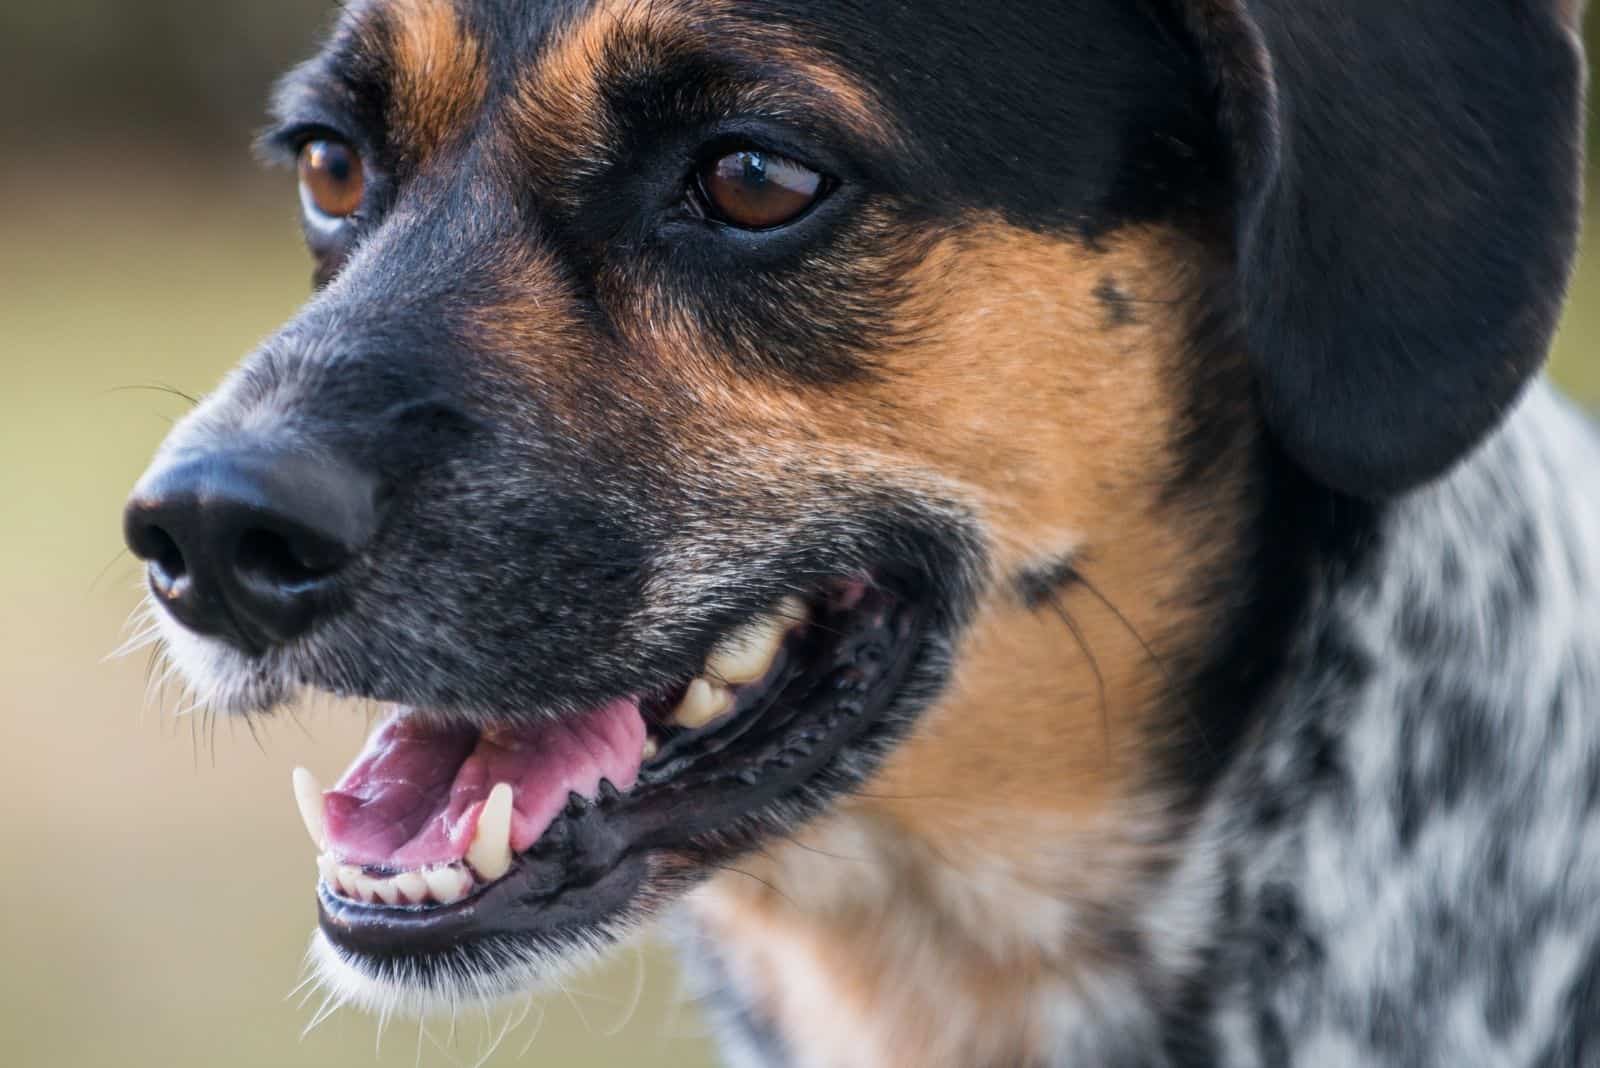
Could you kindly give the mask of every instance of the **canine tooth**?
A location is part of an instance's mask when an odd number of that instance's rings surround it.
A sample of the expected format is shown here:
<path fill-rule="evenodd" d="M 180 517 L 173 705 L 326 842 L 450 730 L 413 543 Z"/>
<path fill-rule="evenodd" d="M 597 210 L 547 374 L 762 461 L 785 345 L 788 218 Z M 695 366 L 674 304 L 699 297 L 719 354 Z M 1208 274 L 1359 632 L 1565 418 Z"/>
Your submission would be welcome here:
<path fill-rule="evenodd" d="M 781 602 L 773 614 L 761 617 L 725 636 L 707 661 L 707 673 L 731 684 L 745 684 L 759 680 L 766 674 L 791 628 L 808 620 L 810 611 L 799 598 L 790 597 Z"/>
<path fill-rule="evenodd" d="M 492 882 L 504 876 L 513 862 L 510 841 L 514 794 L 512 786 L 508 783 L 499 783 L 492 789 L 481 811 L 473 838 L 465 858 L 482 882 Z"/>
<path fill-rule="evenodd" d="M 471 885 L 471 877 L 455 865 L 424 870 L 422 876 L 434 900 L 440 904 L 449 905 L 465 897 Z"/>
<path fill-rule="evenodd" d="M 320 879 L 324 884 L 333 889 L 337 889 L 339 885 L 338 865 L 331 855 L 322 852 L 317 859 L 317 863 Z"/>
<path fill-rule="evenodd" d="M 395 876 L 393 883 L 401 898 L 408 904 L 419 904 L 427 898 L 429 891 L 428 883 L 422 875 L 416 872 L 408 871 Z"/>
<path fill-rule="evenodd" d="M 732 707 L 734 699 L 732 692 L 725 686 L 700 676 L 691 682 L 684 697 L 674 712 L 673 723 L 678 726 L 690 729 L 703 727 L 723 715 Z"/>
<path fill-rule="evenodd" d="M 642 760 L 647 762 L 655 758 L 659 753 L 659 741 L 652 735 L 648 735 L 643 743 Z"/>
<path fill-rule="evenodd" d="M 364 877 L 359 869 L 350 865 L 340 865 L 337 870 L 337 885 L 344 896 L 353 899 L 359 899 L 359 881 Z"/>
<path fill-rule="evenodd" d="M 298 809 L 308 833 L 319 852 L 327 849 L 324 813 L 324 800 L 322 788 L 313 775 L 306 768 L 295 768 L 292 775 L 292 786 Z"/>

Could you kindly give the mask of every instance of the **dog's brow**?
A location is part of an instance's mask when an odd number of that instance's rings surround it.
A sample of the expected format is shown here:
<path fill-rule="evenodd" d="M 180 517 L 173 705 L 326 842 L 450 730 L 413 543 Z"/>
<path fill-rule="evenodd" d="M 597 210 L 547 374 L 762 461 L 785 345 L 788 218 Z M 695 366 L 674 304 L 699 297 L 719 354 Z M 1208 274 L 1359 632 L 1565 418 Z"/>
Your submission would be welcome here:
<path fill-rule="evenodd" d="M 426 157 L 459 131 L 479 109 L 487 91 L 487 72 L 482 46 L 462 23 L 451 0 L 392 0 L 383 7 L 379 23 L 383 30 L 391 66 L 389 119 L 392 136 L 417 157 Z"/>
<path fill-rule="evenodd" d="M 379 127 L 396 156 L 415 165 L 423 162 L 470 124 L 487 95 L 488 75 L 484 48 L 461 19 L 452 0 L 387 0 L 350 5 L 323 53 L 285 78 L 275 93 L 272 110 L 281 130 L 268 133 L 262 144 L 271 153 L 282 147 L 282 133 L 309 122 L 341 129 L 350 124 Z"/>
<path fill-rule="evenodd" d="M 756 21 L 734 4 L 655 0 L 602 0 L 559 31 L 521 76 L 509 106 L 515 127 L 569 158 L 592 158 L 610 140 L 611 120 L 606 99 L 607 90 L 620 84 L 674 81 L 673 72 L 716 69 L 722 110 L 785 118 L 825 116 L 829 125 L 842 126 L 867 144 L 888 147 L 899 141 L 893 124 L 872 91 L 789 28 L 771 21 Z"/>
<path fill-rule="evenodd" d="M 308 126 L 326 127 L 350 136 L 358 132 L 376 133 L 384 118 L 377 111 L 385 94 L 381 88 L 384 78 L 382 56 L 370 53 L 370 42 L 351 21 L 345 21 L 318 55 L 293 69 L 275 85 L 269 109 L 274 125 L 263 133 L 257 149 L 270 158 L 291 156 L 297 147 L 293 140 L 301 129 Z"/>

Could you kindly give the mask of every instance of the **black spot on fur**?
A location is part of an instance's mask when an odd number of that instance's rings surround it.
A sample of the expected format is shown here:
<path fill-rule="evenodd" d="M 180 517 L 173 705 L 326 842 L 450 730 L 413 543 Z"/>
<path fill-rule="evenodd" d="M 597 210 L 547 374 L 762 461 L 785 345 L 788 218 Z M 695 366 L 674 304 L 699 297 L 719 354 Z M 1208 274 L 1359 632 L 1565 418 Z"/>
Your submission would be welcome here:
<path fill-rule="evenodd" d="M 1438 605 L 1425 598 L 1408 598 L 1402 608 L 1397 621 L 1396 636 L 1401 649 L 1420 660 L 1436 654 L 1449 640 L 1450 631 L 1446 626 Z"/>
<path fill-rule="evenodd" d="M 1320 800 L 1331 805 L 1337 811 L 1349 807 L 1351 785 L 1338 718 L 1343 714 L 1342 695 L 1361 685 L 1372 670 L 1370 658 L 1334 620 L 1319 628 L 1309 654 L 1308 666 L 1317 680 L 1316 697 L 1304 716 L 1281 728 L 1283 736 L 1275 750 L 1278 757 L 1265 768 L 1256 769 L 1261 779 L 1250 792 L 1252 822 L 1258 831 L 1270 831 L 1286 821 L 1300 819 L 1311 804 Z"/>
<path fill-rule="evenodd" d="M 1483 1008 L 1484 1020 L 1491 1034 L 1498 1039 L 1504 1040 L 1510 1037 L 1523 1020 L 1527 999 L 1527 992 L 1524 977 L 1512 968 L 1497 968 L 1487 976 L 1488 989 Z"/>
<path fill-rule="evenodd" d="M 1373 655 L 1356 642 L 1354 638 L 1336 625 L 1331 624 L 1319 629 L 1310 658 L 1311 662 L 1330 688 L 1336 691 L 1353 692 L 1359 690 L 1374 673 Z"/>
<path fill-rule="evenodd" d="M 1263 1000 L 1258 1004 L 1254 1021 L 1255 1038 L 1262 1056 L 1262 1063 L 1272 1065 L 1285 1065 L 1290 1063 L 1288 1040 L 1279 1013 Z"/>
<path fill-rule="evenodd" d="M 1399 757 L 1394 803 L 1396 829 L 1402 846 L 1411 847 L 1425 823 L 1446 814 L 1498 774 L 1502 765 L 1495 710 L 1484 705 L 1479 697 L 1436 675 L 1429 674 L 1402 695 L 1399 707 L 1404 718 L 1398 735 Z"/>
<path fill-rule="evenodd" d="M 1540 593 L 1539 567 L 1544 557 L 1538 531 L 1531 520 L 1526 520 L 1518 526 L 1517 532 L 1508 548 L 1507 567 L 1519 604 L 1531 604 L 1536 602 Z"/>
<path fill-rule="evenodd" d="M 1264 951 L 1264 960 L 1267 968 L 1290 968 L 1321 960 L 1323 953 L 1321 945 L 1303 923 L 1297 892 L 1293 886 L 1281 883 L 1269 883 L 1260 890 L 1257 906 L 1257 925 Z"/>
<path fill-rule="evenodd" d="M 1109 328 L 1119 328 L 1137 324 L 1139 320 L 1132 296 L 1121 289 L 1115 278 L 1106 275 L 1091 293 L 1100 304 L 1104 312 L 1104 323 Z"/>
<path fill-rule="evenodd" d="M 1342 740 L 1327 724 L 1317 719 L 1308 719 L 1295 728 L 1281 776 L 1264 782 L 1254 795 L 1255 804 L 1251 810 L 1254 826 L 1261 831 L 1270 831 L 1287 819 L 1299 818 L 1311 802 L 1320 798 L 1331 799 L 1337 806 L 1349 788 L 1348 773 L 1342 753 Z"/>
<path fill-rule="evenodd" d="M 1162 1025 L 1163 1045 L 1167 1060 L 1167 1068 L 1214 1068 L 1219 1062 L 1217 1040 L 1208 1023 L 1221 994 L 1210 979 L 1216 972 L 1218 959 L 1222 955 L 1214 944 L 1204 950 L 1194 976 L 1184 983 L 1179 995 L 1171 1009 L 1165 1013 Z"/>
<path fill-rule="evenodd" d="M 1069 556 L 1026 569 L 1015 577 L 1013 585 L 1024 605 L 1031 610 L 1037 610 L 1047 605 L 1067 587 L 1083 579 L 1077 568 L 1077 557 Z"/>
<path fill-rule="evenodd" d="M 1583 809 L 1587 813 L 1594 813 L 1600 806 L 1600 752 L 1590 754 L 1585 763 L 1583 776 L 1584 786 L 1584 792 L 1582 800 Z"/>

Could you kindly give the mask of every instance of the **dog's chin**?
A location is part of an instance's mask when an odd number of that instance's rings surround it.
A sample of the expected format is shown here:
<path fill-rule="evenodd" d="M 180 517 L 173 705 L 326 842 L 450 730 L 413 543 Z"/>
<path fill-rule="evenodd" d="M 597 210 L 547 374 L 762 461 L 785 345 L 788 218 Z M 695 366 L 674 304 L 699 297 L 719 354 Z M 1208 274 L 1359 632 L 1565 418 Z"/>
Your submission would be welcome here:
<path fill-rule="evenodd" d="M 915 720 L 944 679 L 948 656 L 947 614 L 931 601 L 873 580 L 831 582 L 808 599 L 791 598 L 717 638 L 707 659 L 643 693 L 623 694 L 576 715 L 532 712 L 513 722 L 438 713 L 423 707 L 393 707 L 341 780 L 326 792 L 297 773 L 297 800 L 319 850 L 319 924 L 312 955 L 323 980 L 341 1001 L 387 1012 L 413 1012 L 522 994 L 594 958 L 604 947 L 629 934 L 733 856 L 782 834 L 864 779 Z M 169 633 L 169 650 L 200 692 L 232 711 L 258 711 L 299 690 L 257 662 L 241 672 L 232 654 L 186 632 Z"/>

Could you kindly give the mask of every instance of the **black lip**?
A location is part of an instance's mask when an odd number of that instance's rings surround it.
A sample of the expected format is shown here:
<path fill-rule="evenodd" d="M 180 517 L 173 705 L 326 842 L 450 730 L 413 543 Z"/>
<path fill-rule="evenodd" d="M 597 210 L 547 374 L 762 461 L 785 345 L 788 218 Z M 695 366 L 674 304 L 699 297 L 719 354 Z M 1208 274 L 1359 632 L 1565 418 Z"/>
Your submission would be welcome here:
<path fill-rule="evenodd" d="M 342 953 L 379 971 L 402 962 L 410 973 L 442 957 L 457 961 L 476 949 L 510 941 L 536 950 L 565 945 L 626 914 L 650 892 L 654 855 L 676 855 L 668 866 L 681 879 L 686 868 L 709 872 L 718 860 L 758 841 L 764 830 L 778 829 L 772 811 L 782 803 L 790 820 L 796 803 L 813 810 L 825 796 L 846 787 L 862 770 L 841 771 L 842 758 L 899 732 L 911 717 L 888 713 L 918 695 L 909 684 L 938 643 L 926 603 L 873 592 L 867 601 L 837 617 L 823 616 L 763 703 L 731 719 L 726 729 L 709 732 L 676 757 L 668 749 L 643 772 L 635 790 L 586 804 L 575 799 L 533 848 L 516 858 L 507 876 L 454 905 L 409 908 L 355 903 L 318 887 L 320 924 L 325 937 Z"/>
<path fill-rule="evenodd" d="M 625 910 L 647 881 L 650 863 L 644 853 L 618 854 L 611 867 L 578 879 L 549 861 L 530 862 L 523 858 L 509 875 L 472 897 L 450 906 L 413 910 L 360 905 L 335 896 L 324 886 L 318 886 L 319 924 L 324 934 L 340 950 L 379 964 L 403 961 L 412 964 L 459 954 L 493 939 L 514 939 L 542 944 L 562 942 Z M 564 881 L 555 892 L 541 892 L 539 884 L 557 878 Z"/>

